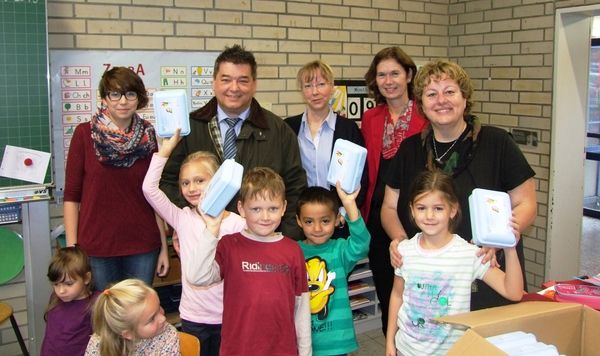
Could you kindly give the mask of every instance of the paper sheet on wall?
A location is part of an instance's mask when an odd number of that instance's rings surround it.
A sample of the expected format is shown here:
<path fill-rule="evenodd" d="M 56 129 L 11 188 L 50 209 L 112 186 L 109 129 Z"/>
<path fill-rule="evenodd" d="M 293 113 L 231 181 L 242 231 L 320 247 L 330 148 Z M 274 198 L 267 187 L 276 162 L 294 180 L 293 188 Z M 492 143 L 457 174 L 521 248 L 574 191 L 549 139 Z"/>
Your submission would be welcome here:
<path fill-rule="evenodd" d="M 50 153 L 14 146 L 6 145 L 3 158 L 0 167 L 0 176 L 9 178 L 18 179 L 30 182 L 42 184 L 44 180 L 50 159 Z"/>

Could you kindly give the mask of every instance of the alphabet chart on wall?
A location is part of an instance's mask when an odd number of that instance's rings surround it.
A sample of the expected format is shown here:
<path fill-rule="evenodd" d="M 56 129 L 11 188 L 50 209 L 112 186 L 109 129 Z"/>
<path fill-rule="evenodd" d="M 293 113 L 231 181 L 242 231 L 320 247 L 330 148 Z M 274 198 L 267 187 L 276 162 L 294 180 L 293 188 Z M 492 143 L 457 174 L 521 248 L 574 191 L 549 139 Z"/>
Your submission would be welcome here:
<path fill-rule="evenodd" d="M 104 72 L 116 66 L 128 67 L 139 75 L 143 80 L 150 99 L 147 107 L 137 111 L 140 116 L 155 124 L 152 96 L 154 92 L 161 90 L 182 89 L 186 90 L 188 99 L 188 109 L 192 111 L 204 105 L 212 96 L 213 65 L 218 53 L 208 52 L 139 51 L 50 50 L 51 103 L 52 113 L 52 128 L 54 160 L 54 174 L 56 190 L 60 195 L 64 186 L 65 165 L 71 138 L 78 123 L 89 122 L 101 104 L 98 91 L 98 84 Z"/>

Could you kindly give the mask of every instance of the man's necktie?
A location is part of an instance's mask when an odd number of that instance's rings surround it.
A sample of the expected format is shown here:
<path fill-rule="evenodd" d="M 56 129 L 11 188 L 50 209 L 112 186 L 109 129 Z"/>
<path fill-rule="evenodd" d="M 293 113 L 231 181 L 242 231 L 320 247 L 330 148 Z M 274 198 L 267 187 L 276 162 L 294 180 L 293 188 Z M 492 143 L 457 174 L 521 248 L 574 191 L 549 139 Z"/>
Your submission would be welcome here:
<path fill-rule="evenodd" d="M 236 137 L 235 127 L 236 123 L 241 119 L 237 118 L 226 118 L 225 120 L 229 127 L 226 132 L 224 141 L 223 148 L 224 159 L 235 158 L 236 154 Z"/>

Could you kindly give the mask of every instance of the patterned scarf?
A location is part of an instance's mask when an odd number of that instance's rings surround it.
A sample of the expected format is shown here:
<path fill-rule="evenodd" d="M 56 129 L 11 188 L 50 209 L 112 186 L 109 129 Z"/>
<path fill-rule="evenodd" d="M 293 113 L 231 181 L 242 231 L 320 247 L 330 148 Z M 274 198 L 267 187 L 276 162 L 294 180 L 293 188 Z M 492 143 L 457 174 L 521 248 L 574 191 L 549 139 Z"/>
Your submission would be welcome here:
<path fill-rule="evenodd" d="M 146 157 L 157 148 L 157 143 L 153 126 L 147 121 L 142 119 L 137 113 L 133 115 L 132 122 L 128 128 L 123 130 L 107 127 L 103 122 L 109 119 L 105 118 L 106 110 L 100 109 L 97 114 L 93 116 L 90 122 L 91 126 L 91 135 L 97 157 L 100 162 L 106 164 L 116 167 L 131 167 L 137 159 Z"/>
<path fill-rule="evenodd" d="M 403 114 L 401 114 L 395 124 L 394 124 L 388 111 L 385 118 L 384 129 L 382 154 L 385 159 L 390 159 L 395 155 L 401 143 L 404 139 L 408 131 L 410 122 L 412 118 L 412 100 L 409 100 L 407 107 Z"/>
<path fill-rule="evenodd" d="M 439 163 L 435 160 L 432 144 L 432 125 L 428 125 L 421 133 L 421 142 L 426 154 L 426 168 L 431 171 L 437 169 L 441 169 L 446 173 L 455 177 L 467 167 L 470 162 L 477 147 L 479 135 L 481 128 L 481 124 L 478 118 L 472 115 L 469 115 L 464 118 L 467 124 L 466 128 L 457 140 L 459 141 L 456 147 L 449 157 L 445 162 Z"/>

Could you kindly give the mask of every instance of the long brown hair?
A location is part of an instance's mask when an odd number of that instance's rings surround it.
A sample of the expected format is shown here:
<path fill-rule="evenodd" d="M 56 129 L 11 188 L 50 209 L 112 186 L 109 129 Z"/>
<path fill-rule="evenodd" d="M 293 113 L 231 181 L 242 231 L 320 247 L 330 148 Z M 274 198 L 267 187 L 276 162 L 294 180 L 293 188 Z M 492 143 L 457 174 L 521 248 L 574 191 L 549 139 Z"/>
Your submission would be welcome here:
<path fill-rule="evenodd" d="M 417 71 L 417 67 L 411 57 L 398 47 L 388 47 L 379 51 L 374 57 L 367 72 L 364 77 L 369 91 L 369 95 L 374 98 L 377 104 L 385 103 L 386 100 L 379 90 L 376 79 L 377 77 L 377 66 L 382 60 L 392 59 L 402 66 L 406 73 L 408 82 L 407 85 L 407 90 L 409 99 L 414 99 L 413 90 L 413 79 Z"/>
<path fill-rule="evenodd" d="M 73 246 L 60 249 L 52 258 L 48 268 L 47 277 L 52 284 L 62 282 L 68 277 L 74 280 L 81 279 L 85 281 L 91 274 L 91 268 L 87 254 L 77 246 Z M 47 321 L 47 314 L 54 308 L 62 302 L 53 290 L 43 319 Z M 87 296 L 91 300 L 93 285 L 93 280 L 91 279 L 85 286 L 85 292 Z"/>
<path fill-rule="evenodd" d="M 453 182 L 452 177 L 440 170 L 437 169 L 432 171 L 427 170 L 420 173 L 413 182 L 412 186 L 409 193 L 409 202 L 411 209 L 416 201 L 423 195 L 427 193 L 440 192 L 448 204 L 457 208 L 455 216 L 451 218 L 448 225 L 448 230 L 453 233 L 461 218 L 461 211 L 460 206 Z M 409 218 L 414 221 L 411 213 Z"/>

